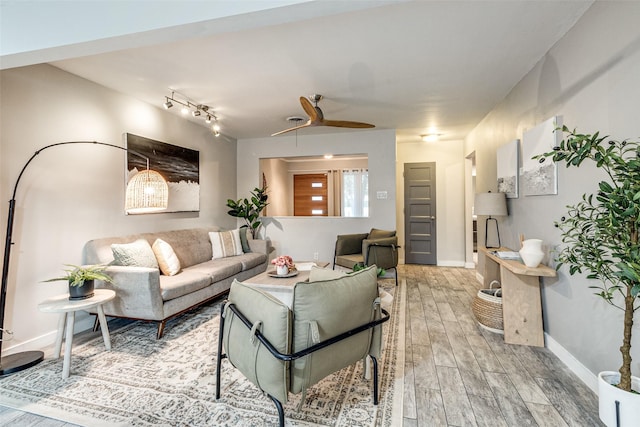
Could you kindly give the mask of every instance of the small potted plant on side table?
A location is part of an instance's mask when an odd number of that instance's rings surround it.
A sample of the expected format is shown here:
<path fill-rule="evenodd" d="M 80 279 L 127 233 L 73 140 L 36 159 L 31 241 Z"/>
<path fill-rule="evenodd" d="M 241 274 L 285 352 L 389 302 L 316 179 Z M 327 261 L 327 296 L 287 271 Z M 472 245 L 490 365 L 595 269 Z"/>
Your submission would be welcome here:
<path fill-rule="evenodd" d="M 69 287 L 69 300 L 80 300 L 89 298 L 94 295 L 94 281 L 98 279 L 112 284 L 113 279 L 104 272 L 106 265 L 98 265 L 78 266 L 70 264 L 65 264 L 68 268 L 64 270 L 67 273 L 63 276 L 46 280 L 43 282 L 64 281 L 68 281 Z"/>

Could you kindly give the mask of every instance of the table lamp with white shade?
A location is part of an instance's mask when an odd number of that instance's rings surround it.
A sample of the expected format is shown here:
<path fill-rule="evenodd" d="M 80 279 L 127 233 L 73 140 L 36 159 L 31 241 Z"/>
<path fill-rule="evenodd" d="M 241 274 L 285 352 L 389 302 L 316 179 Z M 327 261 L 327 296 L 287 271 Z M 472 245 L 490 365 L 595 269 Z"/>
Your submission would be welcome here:
<path fill-rule="evenodd" d="M 501 246 L 499 228 L 497 220 L 495 216 L 508 216 L 505 193 L 496 193 L 488 192 L 486 193 L 476 193 L 474 204 L 474 214 L 480 216 L 487 216 L 485 223 L 485 248 L 497 248 Z M 494 221 L 495 223 L 498 242 L 497 246 L 487 246 L 488 226 L 489 221 Z"/>

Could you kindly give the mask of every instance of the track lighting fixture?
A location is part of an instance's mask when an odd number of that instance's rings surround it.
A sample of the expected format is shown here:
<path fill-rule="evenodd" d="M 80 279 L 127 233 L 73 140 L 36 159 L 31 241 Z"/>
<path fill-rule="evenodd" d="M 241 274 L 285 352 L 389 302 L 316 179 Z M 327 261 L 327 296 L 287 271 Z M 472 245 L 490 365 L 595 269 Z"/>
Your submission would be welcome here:
<path fill-rule="evenodd" d="M 204 119 L 207 124 L 213 123 L 215 124 L 211 127 L 216 137 L 220 135 L 220 128 L 217 117 L 213 112 L 212 108 L 206 105 L 193 103 L 186 97 L 173 91 L 172 91 L 170 96 L 165 96 L 165 101 L 163 105 L 165 109 L 170 109 L 176 104 L 180 105 L 182 114 L 185 115 L 190 112 L 193 117 L 199 117 Z"/>

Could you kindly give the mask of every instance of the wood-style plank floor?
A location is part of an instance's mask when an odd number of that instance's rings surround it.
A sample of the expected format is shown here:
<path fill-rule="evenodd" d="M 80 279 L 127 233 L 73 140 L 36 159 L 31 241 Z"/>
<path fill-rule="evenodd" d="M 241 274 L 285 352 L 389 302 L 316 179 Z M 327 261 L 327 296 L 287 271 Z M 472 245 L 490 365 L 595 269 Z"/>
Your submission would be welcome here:
<path fill-rule="evenodd" d="M 501 336 L 477 327 L 470 306 L 480 286 L 472 269 L 406 265 L 400 267 L 401 277 L 406 279 L 407 296 L 404 415 L 403 427 L 456 426 L 600 426 L 597 396 L 546 348 L 531 347 L 505 344 Z"/>
<path fill-rule="evenodd" d="M 581 426 L 599 426 L 597 396 L 573 374 L 548 349 L 505 344 L 501 336 L 478 328 L 470 308 L 473 298 L 480 287 L 473 269 L 405 265 L 399 267 L 401 279 L 406 279 L 407 293 L 404 418 L 397 421 L 397 426 L 412 427 L 453 426 Z M 0 406 L 0 426 L 32 427 L 76 427 L 72 424 L 30 414 Z"/>

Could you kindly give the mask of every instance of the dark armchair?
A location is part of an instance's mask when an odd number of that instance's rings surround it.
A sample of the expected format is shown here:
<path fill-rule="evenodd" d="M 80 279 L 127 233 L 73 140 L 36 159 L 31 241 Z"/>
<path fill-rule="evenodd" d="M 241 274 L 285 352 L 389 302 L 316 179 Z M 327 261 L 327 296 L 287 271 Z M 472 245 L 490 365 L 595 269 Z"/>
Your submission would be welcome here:
<path fill-rule="evenodd" d="M 375 229 L 371 229 L 370 233 L 350 234 L 337 236 L 334 255 L 333 268 L 338 265 L 352 270 L 356 264 L 361 263 L 365 266 L 375 265 L 386 270 L 393 269 L 395 273 L 396 286 L 398 283 L 398 275 L 397 271 L 398 259 L 398 248 L 396 232 Z"/>

